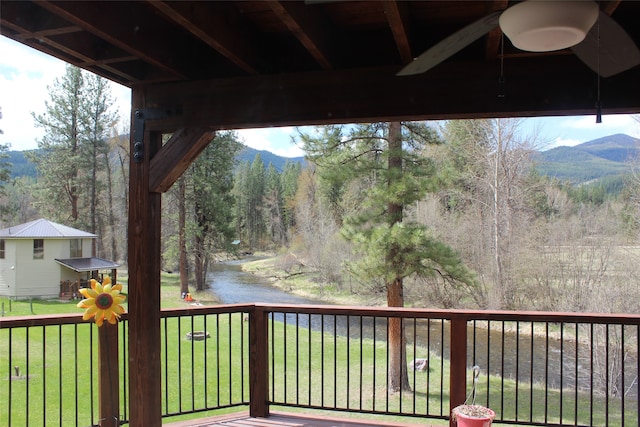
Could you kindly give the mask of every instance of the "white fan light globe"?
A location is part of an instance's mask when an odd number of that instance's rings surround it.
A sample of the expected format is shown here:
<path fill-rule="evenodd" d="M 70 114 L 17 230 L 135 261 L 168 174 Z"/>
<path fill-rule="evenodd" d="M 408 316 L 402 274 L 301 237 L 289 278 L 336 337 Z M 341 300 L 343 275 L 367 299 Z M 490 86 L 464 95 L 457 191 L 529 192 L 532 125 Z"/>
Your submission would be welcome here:
<path fill-rule="evenodd" d="M 510 7 L 502 13 L 499 19 L 500 28 L 511 41 L 514 46 L 524 51 L 539 52 L 554 51 L 571 47 L 581 42 L 597 20 L 599 12 L 598 5 L 592 1 L 562 1 L 528 0 Z"/>

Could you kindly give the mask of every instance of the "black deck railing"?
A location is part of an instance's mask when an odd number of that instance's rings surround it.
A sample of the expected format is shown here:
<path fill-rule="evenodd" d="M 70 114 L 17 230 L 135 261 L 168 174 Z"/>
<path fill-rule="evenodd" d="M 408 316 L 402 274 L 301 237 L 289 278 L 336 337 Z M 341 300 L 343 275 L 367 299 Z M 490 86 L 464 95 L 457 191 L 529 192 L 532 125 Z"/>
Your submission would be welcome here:
<path fill-rule="evenodd" d="M 492 407 L 496 413 L 496 422 L 527 425 L 616 426 L 639 426 L 640 316 L 398 309 L 354 307 L 259 305 L 233 305 L 162 311 L 161 321 L 162 355 L 162 415 L 166 418 L 248 406 L 254 415 L 268 415 L 269 406 L 290 407 L 409 417 L 419 423 L 426 419 L 448 419 L 452 403 L 462 403 L 471 393 L 472 365 L 480 368 L 474 402 Z M 119 390 L 109 398 L 119 407 L 119 423 L 126 424 L 128 416 L 127 322 L 125 316 L 113 341 L 99 339 L 98 328 L 81 320 L 81 315 L 0 318 L 0 395 L 0 426 L 79 426 L 96 425 L 101 421 L 100 407 L 114 403 L 104 400 L 111 386 Z M 387 339 L 391 319 L 403 319 L 406 339 L 406 390 L 389 393 L 390 351 Z M 108 364 L 98 365 L 100 353 L 111 354 Z"/>

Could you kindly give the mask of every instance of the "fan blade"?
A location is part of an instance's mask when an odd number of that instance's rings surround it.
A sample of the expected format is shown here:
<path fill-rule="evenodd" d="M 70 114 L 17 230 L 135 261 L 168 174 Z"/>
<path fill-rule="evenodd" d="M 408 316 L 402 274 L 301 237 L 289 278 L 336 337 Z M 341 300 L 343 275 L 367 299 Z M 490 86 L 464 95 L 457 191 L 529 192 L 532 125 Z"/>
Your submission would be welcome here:
<path fill-rule="evenodd" d="M 423 73 L 436 66 L 475 41 L 490 31 L 498 26 L 498 19 L 502 11 L 496 11 L 469 25 L 454 33 L 430 48 L 412 61 L 396 74 L 398 76 L 413 75 Z"/>
<path fill-rule="evenodd" d="M 583 41 L 571 49 L 585 64 L 602 77 L 609 77 L 627 70 L 640 64 L 640 51 L 634 42 L 628 34 L 613 18 L 602 12 L 600 12 L 598 20 L 591 29 Z M 598 32 L 600 35 L 600 40 L 598 43 Z"/>

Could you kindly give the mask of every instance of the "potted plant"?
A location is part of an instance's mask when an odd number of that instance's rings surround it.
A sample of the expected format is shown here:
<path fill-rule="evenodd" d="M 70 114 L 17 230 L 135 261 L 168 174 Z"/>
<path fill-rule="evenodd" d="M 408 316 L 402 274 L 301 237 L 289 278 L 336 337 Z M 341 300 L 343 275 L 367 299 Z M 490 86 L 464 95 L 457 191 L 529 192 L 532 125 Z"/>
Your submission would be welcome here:
<path fill-rule="evenodd" d="M 480 367 L 476 365 L 472 367 L 473 382 L 471 394 L 467 398 L 464 404 L 455 407 L 452 411 L 452 418 L 459 427 L 487 427 L 491 426 L 492 422 L 496 415 L 493 410 L 484 406 L 475 404 L 477 383 L 480 372 Z M 471 403 L 467 402 L 471 399 Z"/>
<path fill-rule="evenodd" d="M 474 405 L 465 404 L 455 407 L 452 411 L 452 417 L 459 427 L 490 427 L 495 416 L 495 412 L 491 409 L 480 405 Z"/>

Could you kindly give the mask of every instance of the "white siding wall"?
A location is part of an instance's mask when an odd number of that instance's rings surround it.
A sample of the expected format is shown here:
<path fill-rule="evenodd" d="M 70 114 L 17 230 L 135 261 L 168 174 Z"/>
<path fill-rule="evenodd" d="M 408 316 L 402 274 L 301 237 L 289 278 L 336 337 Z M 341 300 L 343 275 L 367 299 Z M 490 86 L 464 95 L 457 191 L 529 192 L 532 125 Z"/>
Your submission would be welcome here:
<path fill-rule="evenodd" d="M 25 239 L 19 241 L 16 262 L 16 277 L 18 289 L 17 296 L 22 297 L 54 297 L 59 295 L 59 286 L 60 266 L 54 259 L 60 256 L 62 240 L 44 239 L 44 259 L 33 259 L 33 239 Z M 68 241 L 64 241 L 68 245 Z"/>
<path fill-rule="evenodd" d="M 82 245 L 82 256 L 86 258 L 88 258 L 92 256 L 91 250 L 92 242 L 93 239 L 87 239 L 81 239 L 83 240 Z"/>
<path fill-rule="evenodd" d="M 10 297 L 15 296 L 16 292 L 16 272 L 15 268 L 16 250 L 16 240 L 5 240 L 5 258 L 0 260 L 0 295 Z"/>

